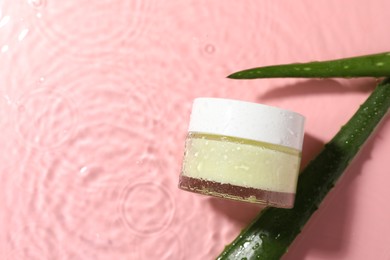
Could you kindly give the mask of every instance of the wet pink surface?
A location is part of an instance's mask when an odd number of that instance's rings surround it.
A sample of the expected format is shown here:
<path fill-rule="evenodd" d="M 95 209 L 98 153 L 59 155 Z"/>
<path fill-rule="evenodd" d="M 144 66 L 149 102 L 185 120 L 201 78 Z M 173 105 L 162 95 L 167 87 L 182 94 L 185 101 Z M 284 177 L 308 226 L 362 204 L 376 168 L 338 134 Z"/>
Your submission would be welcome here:
<path fill-rule="evenodd" d="M 66 0 L 1 0 L 0 8 L 0 259 L 213 259 L 261 209 L 257 206 L 215 199 L 189 193 L 176 189 L 191 104 L 194 97 L 205 96 L 231 98 L 263 103 L 297 111 L 307 117 L 303 164 L 307 163 L 337 131 L 369 94 L 375 84 L 375 79 L 326 80 L 281 79 L 246 81 L 235 81 L 224 78 L 231 72 L 256 66 L 279 63 L 337 58 L 389 50 L 388 13 L 390 2 L 385 0 L 337 1 L 248 1 Z M 387 119 L 310 221 L 283 259 L 389 259 L 390 208 L 386 206 L 390 195 L 388 157 L 390 150 L 390 123 Z"/>

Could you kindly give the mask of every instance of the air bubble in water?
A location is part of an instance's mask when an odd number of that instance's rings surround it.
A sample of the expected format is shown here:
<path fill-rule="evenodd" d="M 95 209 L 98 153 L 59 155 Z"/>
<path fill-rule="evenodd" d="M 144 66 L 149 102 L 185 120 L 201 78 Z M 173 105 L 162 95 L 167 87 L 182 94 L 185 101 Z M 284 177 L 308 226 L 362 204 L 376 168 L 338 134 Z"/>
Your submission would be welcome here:
<path fill-rule="evenodd" d="M 215 52 L 215 46 L 211 44 L 207 44 L 204 48 L 205 52 L 209 54 L 211 54 Z"/>

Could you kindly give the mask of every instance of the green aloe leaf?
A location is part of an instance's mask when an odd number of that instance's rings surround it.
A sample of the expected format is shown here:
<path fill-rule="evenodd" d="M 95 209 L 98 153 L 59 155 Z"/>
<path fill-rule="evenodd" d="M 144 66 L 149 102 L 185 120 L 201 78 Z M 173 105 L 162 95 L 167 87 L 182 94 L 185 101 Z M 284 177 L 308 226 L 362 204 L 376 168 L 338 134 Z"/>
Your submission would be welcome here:
<path fill-rule="evenodd" d="M 261 67 L 240 71 L 229 75 L 228 78 L 235 79 L 246 79 L 269 78 L 318 78 L 341 77 L 341 78 L 348 77 L 385 77 L 390 76 L 390 52 L 362 56 L 326 61 L 320 61 L 304 63 L 296 63 Z"/>
<path fill-rule="evenodd" d="M 320 154 L 312 161 L 308 165 L 302 172 L 299 177 L 294 208 L 290 209 L 275 208 L 269 207 L 263 210 L 255 220 L 229 245 L 225 249 L 218 258 L 218 260 L 233 259 L 259 259 L 270 260 L 279 259 L 288 249 L 290 245 L 316 210 L 350 163 L 381 121 L 386 115 L 390 107 L 390 78 L 385 78 L 378 86 L 352 117 L 326 145 Z"/>

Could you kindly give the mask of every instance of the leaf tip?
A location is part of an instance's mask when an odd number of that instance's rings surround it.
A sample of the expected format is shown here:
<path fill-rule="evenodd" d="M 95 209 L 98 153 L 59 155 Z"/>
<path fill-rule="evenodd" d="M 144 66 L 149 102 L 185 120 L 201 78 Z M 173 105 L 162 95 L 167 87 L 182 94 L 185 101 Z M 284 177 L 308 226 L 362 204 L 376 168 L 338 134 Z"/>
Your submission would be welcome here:
<path fill-rule="evenodd" d="M 237 72 L 233 73 L 227 76 L 227 78 L 232 79 L 238 79 L 242 78 L 240 77 L 242 73 L 240 72 Z"/>

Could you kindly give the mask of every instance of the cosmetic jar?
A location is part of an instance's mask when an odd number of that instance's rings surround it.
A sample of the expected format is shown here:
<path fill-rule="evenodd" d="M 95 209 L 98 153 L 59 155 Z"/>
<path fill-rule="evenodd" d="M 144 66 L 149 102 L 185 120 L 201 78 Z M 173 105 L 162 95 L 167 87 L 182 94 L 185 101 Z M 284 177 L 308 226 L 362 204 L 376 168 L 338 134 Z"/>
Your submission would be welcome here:
<path fill-rule="evenodd" d="M 179 183 L 179 188 L 184 190 L 212 196 L 248 202 L 264 204 L 269 206 L 285 208 L 293 208 L 297 182 L 299 172 L 304 131 L 304 117 L 298 113 L 266 105 L 235 100 L 215 98 L 196 98 L 193 104 L 185 146 L 185 151 Z"/>

